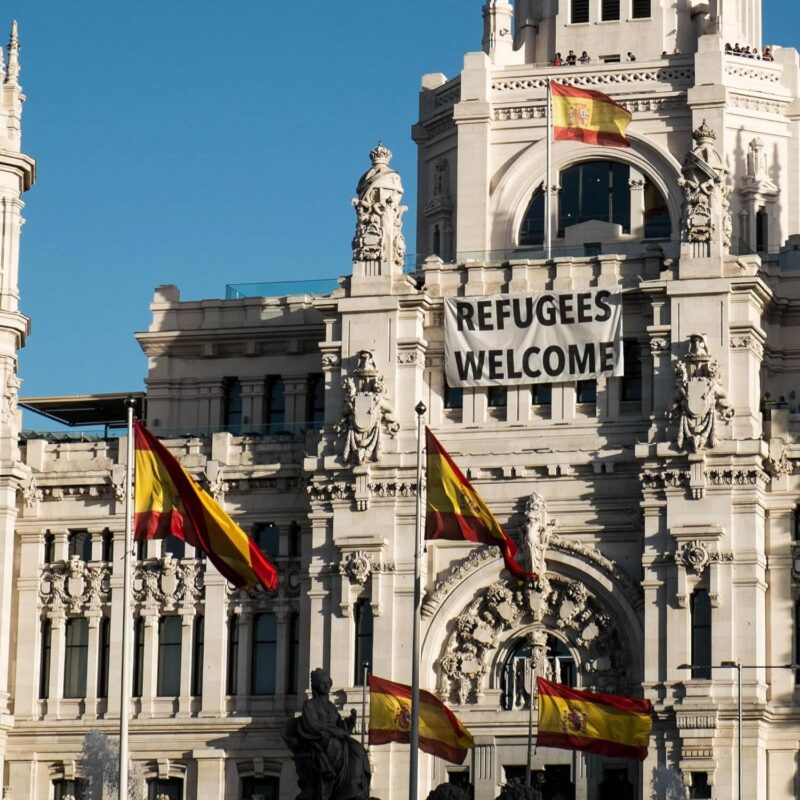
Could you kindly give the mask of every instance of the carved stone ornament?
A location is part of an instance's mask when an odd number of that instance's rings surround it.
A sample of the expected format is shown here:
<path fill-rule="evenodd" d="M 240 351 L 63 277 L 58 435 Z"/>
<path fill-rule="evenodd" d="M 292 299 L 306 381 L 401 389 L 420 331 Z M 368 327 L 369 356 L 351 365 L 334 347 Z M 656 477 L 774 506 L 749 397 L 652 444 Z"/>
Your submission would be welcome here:
<path fill-rule="evenodd" d="M 779 478 L 793 473 L 794 469 L 794 464 L 787 456 L 785 449 L 778 458 L 770 457 L 764 460 L 764 466 L 766 473 L 773 478 Z"/>
<path fill-rule="evenodd" d="M 765 194 L 773 194 L 779 191 L 778 187 L 770 177 L 768 159 L 765 142 L 757 136 L 749 143 L 747 157 L 747 173 L 745 177 L 745 185 L 747 189 Z"/>
<path fill-rule="evenodd" d="M 682 169 L 682 176 L 678 182 L 684 193 L 683 214 L 683 238 L 690 243 L 711 243 L 717 236 L 721 236 L 723 246 L 728 249 L 731 243 L 732 227 L 729 196 L 732 191 L 727 179 L 728 173 L 715 146 L 716 134 L 704 122 L 693 134 L 695 145 L 687 156 Z"/>
<path fill-rule="evenodd" d="M 340 574 L 344 575 L 349 578 L 350 582 L 361 586 L 365 585 L 373 570 L 372 558 L 369 553 L 363 551 L 351 552 L 340 562 L 339 567 Z"/>
<path fill-rule="evenodd" d="M 337 353 L 326 353 L 322 355 L 322 366 L 324 370 L 329 371 L 339 367 L 341 363 L 341 356 Z"/>
<path fill-rule="evenodd" d="M 522 545 L 523 567 L 526 572 L 539 576 L 541 580 L 545 579 L 547 549 L 556 526 L 554 521 L 548 522 L 545 500 L 538 493 L 533 492 L 526 502 L 525 511 L 526 521 Z"/>
<path fill-rule="evenodd" d="M 711 563 L 729 563 L 734 561 L 734 555 L 728 552 L 722 553 L 709 549 L 708 545 L 702 540 L 693 540 L 683 544 L 676 552 L 674 557 L 676 564 L 680 565 L 693 572 L 699 577 Z"/>
<path fill-rule="evenodd" d="M 666 413 L 667 420 L 678 424 L 676 443 L 679 450 L 691 453 L 699 453 L 716 446 L 719 441 L 716 434 L 717 414 L 726 424 L 734 417 L 734 410 L 721 387 L 719 363 L 710 356 L 705 339 L 702 335 L 695 334 L 689 337 L 689 350 L 686 356 L 676 363 L 675 372 L 676 400 Z"/>
<path fill-rule="evenodd" d="M 203 571 L 199 562 L 188 560 L 179 561 L 167 553 L 159 562 L 138 564 L 134 567 L 133 578 L 133 595 L 136 602 L 151 608 L 159 608 L 165 611 L 171 611 L 180 606 L 186 606 L 202 599 L 204 592 Z"/>
<path fill-rule="evenodd" d="M 28 484 L 20 489 L 20 492 L 25 509 L 31 509 L 44 499 L 44 492 L 38 488 L 35 477 L 31 476 Z"/>
<path fill-rule="evenodd" d="M 384 425 L 389 436 L 394 438 L 401 428 L 394 416 L 393 408 L 386 394 L 384 378 L 375 365 L 373 353 L 367 349 L 357 353 L 357 365 L 352 375 L 343 380 L 344 393 L 342 422 L 335 428 L 342 438 L 341 453 L 343 463 L 361 465 L 369 461 L 378 462 L 382 454 L 381 438 Z"/>
<path fill-rule="evenodd" d="M 2 411 L 0 417 L 4 423 L 11 423 L 15 418 L 18 407 L 18 393 L 23 381 L 17 375 L 15 363 L 13 370 L 8 373 L 2 404 Z"/>
<path fill-rule="evenodd" d="M 90 566 L 75 556 L 67 562 L 59 562 L 48 566 L 43 569 L 40 576 L 39 599 L 42 605 L 51 610 L 63 610 L 70 613 L 79 613 L 88 609 L 99 609 L 103 603 L 109 603 L 111 594 L 111 569 L 106 566 Z"/>
<path fill-rule="evenodd" d="M 393 154 L 380 143 L 369 155 L 373 166 L 360 178 L 356 191 L 358 196 L 351 201 L 356 210 L 357 222 L 353 245 L 353 262 L 393 264 L 402 267 L 406 252 L 406 246 L 402 231 L 402 217 L 408 207 L 402 205 L 403 189 L 399 174 L 388 166 Z"/>

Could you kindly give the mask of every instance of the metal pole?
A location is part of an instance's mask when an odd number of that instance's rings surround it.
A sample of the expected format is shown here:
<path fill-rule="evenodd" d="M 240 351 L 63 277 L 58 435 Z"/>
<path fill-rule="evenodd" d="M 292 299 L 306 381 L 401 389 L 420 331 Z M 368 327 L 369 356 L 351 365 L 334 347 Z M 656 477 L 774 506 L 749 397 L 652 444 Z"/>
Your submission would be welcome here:
<path fill-rule="evenodd" d="M 530 667 L 529 709 L 528 722 L 527 754 L 525 786 L 531 788 L 532 757 L 533 719 L 533 686 L 534 676 L 533 649 L 531 646 L 531 653 L 529 661 Z"/>
<path fill-rule="evenodd" d="M 122 662 L 120 715 L 119 772 L 119 800 L 128 800 L 129 722 L 131 687 L 130 636 L 132 621 L 129 617 L 132 601 L 131 571 L 130 566 L 132 546 L 134 446 L 133 435 L 133 416 L 135 401 L 130 397 L 126 400 L 127 412 L 127 461 L 125 489 L 126 493 L 125 516 L 125 541 L 123 571 Z"/>
<path fill-rule="evenodd" d="M 738 682 L 738 795 L 737 793 L 738 800 L 743 800 L 743 742 L 742 719 L 742 665 L 738 661 L 736 665 Z"/>
<path fill-rule="evenodd" d="M 361 746 L 365 747 L 365 736 L 367 728 L 366 713 L 366 702 L 368 683 L 368 675 L 370 666 L 369 662 L 363 662 L 362 667 L 362 705 L 361 728 Z"/>
<path fill-rule="evenodd" d="M 546 146 L 546 170 L 545 193 L 545 253 L 548 260 L 552 257 L 552 234 L 551 211 L 551 203 L 552 191 L 551 187 L 552 179 L 552 142 L 553 138 L 552 125 L 552 93 L 550 80 L 548 77 L 547 83 L 546 118 L 547 139 Z"/>
<path fill-rule="evenodd" d="M 411 713 L 410 748 L 409 800 L 417 800 L 418 792 L 419 752 L 419 678 L 420 632 L 421 582 L 422 537 L 422 461 L 423 439 L 423 417 L 427 410 L 426 406 L 421 402 L 414 408 L 417 415 L 417 475 L 416 520 L 414 570 L 414 607 L 412 645 L 412 702 Z"/>

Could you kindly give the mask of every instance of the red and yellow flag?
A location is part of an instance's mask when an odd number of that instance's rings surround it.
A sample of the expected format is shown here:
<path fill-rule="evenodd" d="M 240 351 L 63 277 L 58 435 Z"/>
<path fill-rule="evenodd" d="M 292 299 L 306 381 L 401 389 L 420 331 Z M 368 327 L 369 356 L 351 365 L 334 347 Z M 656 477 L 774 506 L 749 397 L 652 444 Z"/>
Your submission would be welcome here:
<path fill-rule="evenodd" d="M 457 764 L 463 764 L 468 752 L 474 745 L 473 737 L 453 713 L 431 693 L 420 689 L 419 750 Z M 409 686 L 388 681 L 373 675 L 369 677 L 370 698 L 369 745 L 378 745 L 392 742 L 409 743 L 410 739 L 412 691 Z"/>
<path fill-rule="evenodd" d="M 583 751 L 609 756 L 642 761 L 646 759 L 652 724 L 652 708 L 651 701 L 577 690 L 538 678 L 538 723 L 537 746 Z"/>
<path fill-rule="evenodd" d="M 537 576 L 528 573 L 516 562 L 517 546 L 500 525 L 477 492 L 430 430 L 426 426 L 427 476 L 426 539 L 463 540 L 498 546 L 502 552 L 506 567 L 513 575 L 522 580 L 535 580 Z"/>
<path fill-rule="evenodd" d="M 202 550 L 225 578 L 238 587 L 252 588 L 259 583 L 267 590 L 277 589 L 277 571 L 247 535 L 225 512 L 214 499 L 204 492 L 168 450 L 139 421 L 134 421 L 135 457 L 135 496 L 134 539 L 139 540 L 163 538 L 171 534 Z"/>
<path fill-rule="evenodd" d="M 597 91 L 581 89 L 551 81 L 553 123 L 555 140 L 571 140 L 607 146 L 629 147 L 630 143 L 624 134 L 631 120 L 632 114 L 604 93 Z"/>

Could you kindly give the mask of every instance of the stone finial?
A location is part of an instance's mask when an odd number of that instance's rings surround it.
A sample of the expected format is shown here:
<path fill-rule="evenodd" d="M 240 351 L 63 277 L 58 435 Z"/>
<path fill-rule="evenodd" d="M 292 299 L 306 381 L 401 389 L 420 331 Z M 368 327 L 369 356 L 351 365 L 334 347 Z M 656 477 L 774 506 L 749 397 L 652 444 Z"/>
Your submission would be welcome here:
<path fill-rule="evenodd" d="M 17 21 L 13 20 L 11 24 L 10 35 L 7 48 L 8 54 L 8 63 L 5 75 L 5 83 L 17 84 L 20 71 L 19 58 L 20 45 L 19 46 Z"/>
<path fill-rule="evenodd" d="M 392 152 L 379 141 L 376 147 L 369 154 L 371 162 L 374 166 L 385 165 L 389 164 L 393 156 Z"/>
<path fill-rule="evenodd" d="M 716 132 L 708 126 L 706 121 L 704 118 L 699 128 L 692 132 L 693 137 L 698 144 L 709 143 L 715 141 L 717 137 Z"/>

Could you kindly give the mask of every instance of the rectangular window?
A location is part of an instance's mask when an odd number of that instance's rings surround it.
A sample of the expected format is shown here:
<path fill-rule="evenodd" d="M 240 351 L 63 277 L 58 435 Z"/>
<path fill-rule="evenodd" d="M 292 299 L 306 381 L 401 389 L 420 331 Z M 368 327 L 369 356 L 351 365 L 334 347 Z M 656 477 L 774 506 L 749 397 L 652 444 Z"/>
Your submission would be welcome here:
<path fill-rule="evenodd" d="M 651 0 L 632 0 L 632 17 L 635 19 L 646 19 L 651 17 Z"/>
<path fill-rule="evenodd" d="M 110 563 L 113 561 L 113 533 L 109 531 L 104 531 L 102 535 L 102 553 L 101 558 L 103 562 Z"/>
<path fill-rule="evenodd" d="M 140 539 L 135 542 L 136 550 L 136 560 L 141 561 L 146 560 L 147 556 L 147 540 Z"/>
<path fill-rule="evenodd" d="M 147 781 L 148 800 L 183 800 L 183 780 L 178 778 L 169 778 L 165 779 L 160 778 Z"/>
<path fill-rule="evenodd" d="M 265 386 L 264 413 L 265 431 L 269 434 L 285 431 L 285 390 L 283 378 L 279 376 L 271 376 L 266 379 Z"/>
<path fill-rule="evenodd" d="M 44 548 L 43 561 L 47 564 L 53 563 L 55 559 L 55 536 L 48 531 L 44 536 Z"/>
<path fill-rule="evenodd" d="M 274 695 L 276 687 L 277 627 L 277 622 L 275 613 L 260 613 L 253 616 L 253 633 L 251 671 L 251 695 Z"/>
<path fill-rule="evenodd" d="M 133 675 L 132 688 L 134 697 L 141 697 L 143 692 L 144 641 L 144 619 L 140 617 L 135 619 L 134 630 L 134 654 Z"/>
<path fill-rule="evenodd" d="M 711 788 L 708 782 L 708 776 L 707 772 L 691 772 L 691 782 L 689 796 L 692 800 L 710 800 L 712 796 Z"/>
<path fill-rule="evenodd" d="M 591 380 L 584 380 L 576 382 L 576 402 L 579 404 L 596 404 L 597 398 L 597 381 L 593 379 Z"/>
<path fill-rule="evenodd" d="M 254 526 L 251 538 L 259 549 L 265 554 L 271 557 L 277 557 L 279 554 L 279 546 L 280 534 L 279 529 L 274 522 L 268 522 L 266 523 L 259 523 Z"/>
<path fill-rule="evenodd" d="M 170 534 L 161 540 L 161 552 L 162 558 L 168 554 L 171 554 L 174 559 L 181 559 L 185 558 L 186 550 L 186 544 L 184 540 Z"/>
<path fill-rule="evenodd" d="M 589 23 L 589 0 L 571 0 L 571 23 L 575 24 L 580 23 Z"/>
<path fill-rule="evenodd" d="M 548 383 L 542 383 L 540 384 L 535 384 L 531 386 L 531 402 L 533 406 L 550 406 L 552 403 L 552 385 Z"/>
<path fill-rule="evenodd" d="M 232 615 L 228 621 L 228 641 L 226 693 L 231 696 L 238 694 L 238 673 L 239 651 L 239 633 L 238 616 Z"/>
<path fill-rule="evenodd" d="M 366 663 L 372 666 L 373 656 L 373 630 L 374 624 L 372 607 L 369 600 L 361 600 L 356 603 L 354 610 L 355 632 L 355 643 L 354 686 L 362 686 L 364 678 L 364 664 Z"/>
<path fill-rule="evenodd" d="M 795 657 L 794 661 L 795 665 L 800 664 L 800 602 L 795 603 Z M 796 685 L 800 685 L 800 669 L 795 669 L 795 681 Z"/>
<path fill-rule="evenodd" d="M 110 618 L 104 617 L 100 620 L 99 633 L 98 674 L 98 697 L 103 698 L 108 698 L 109 666 L 110 644 Z"/>
<path fill-rule="evenodd" d="M 289 618 L 288 633 L 289 639 L 288 643 L 287 664 L 286 693 L 290 695 L 297 695 L 298 687 L 298 680 L 300 637 L 300 615 L 297 613 L 292 613 Z"/>
<path fill-rule="evenodd" d="M 240 381 L 236 378 L 226 378 L 224 384 L 223 421 L 223 426 L 226 431 L 235 434 L 240 434 L 242 425 L 242 412 L 243 408 L 242 399 L 242 389 Z"/>
<path fill-rule="evenodd" d="M 640 347 L 638 341 L 626 338 L 623 342 L 624 375 L 622 379 L 621 400 L 625 402 L 642 401 L 642 364 Z"/>
<path fill-rule="evenodd" d="M 507 408 L 507 386 L 489 386 L 487 394 L 487 400 L 489 408 Z"/>
<path fill-rule="evenodd" d="M 204 617 L 197 616 L 194 623 L 193 640 L 192 667 L 192 685 L 191 690 L 192 696 L 198 697 L 202 695 L 203 678 L 204 644 Z"/>
<path fill-rule="evenodd" d="M 86 692 L 88 657 L 88 620 L 81 618 L 73 618 L 66 621 L 66 631 L 65 664 L 64 683 L 64 698 L 86 698 Z"/>
<path fill-rule="evenodd" d="M 242 778 L 242 785 L 241 796 L 243 800 L 255 800 L 255 798 L 260 798 L 260 800 L 278 800 L 279 794 L 279 779 L 273 776 L 255 777 L 251 777 Z"/>
<path fill-rule="evenodd" d="M 289 550 L 288 555 L 291 557 L 301 557 L 302 539 L 302 532 L 300 526 L 294 521 L 289 524 L 288 531 L 288 536 Z"/>
<path fill-rule="evenodd" d="M 67 780 L 63 779 L 52 782 L 54 789 L 53 794 L 54 800 L 66 800 L 71 797 L 75 800 L 82 800 L 88 796 L 88 782 L 83 779 Z"/>
<path fill-rule="evenodd" d="M 68 554 L 70 558 L 77 557 L 84 562 L 88 562 L 92 560 L 92 543 L 91 536 L 88 531 L 73 531 L 68 534 L 68 546 L 69 544 Z"/>
<path fill-rule="evenodd" d="M 309 427 L 315 429 L 321 428 L 324 422 L 325 406 L 325 382 L 323 374 L 312 374 L 308 376 L 307 384 L 306 405 L 306 421 Z"/>
<path fill-rule="evenodd" d="M 51 650 L 51 622 L 48 618 L 41 621 L 41 646 L 40 665 L 39 688 L 39 699 L 49 699 L 50 672 Z"/>
<path fill-rule="evenodd" d="M 692 594 L 690 603 L 691 625 L 691 647 L 692 679 L 711 680 L 712 635 L 712 613 L 709 592 L 703 589 L 698 589 Z"/>
<path fill-rule="evenodd" d="M 620 19 L 620 0 L 602 0 L 602 21 L 616 21 Z"/>
<path fill-rule="evenodd" d="M 445 379 L 444 388 L 444 408 L 449 410 L 462 409 L 463 407 L 463 388 L 459 387 L 450 387 Z"/>
<path fill-rule="evenodd" d="M 181 651 L 182 637 L 182 618 L 178 616 L 167 616 L 161 618 L 159 622 L 158 675 L 157 686 L 157 695 L 163 697 L 174 697 L 180 694 Z"/>

